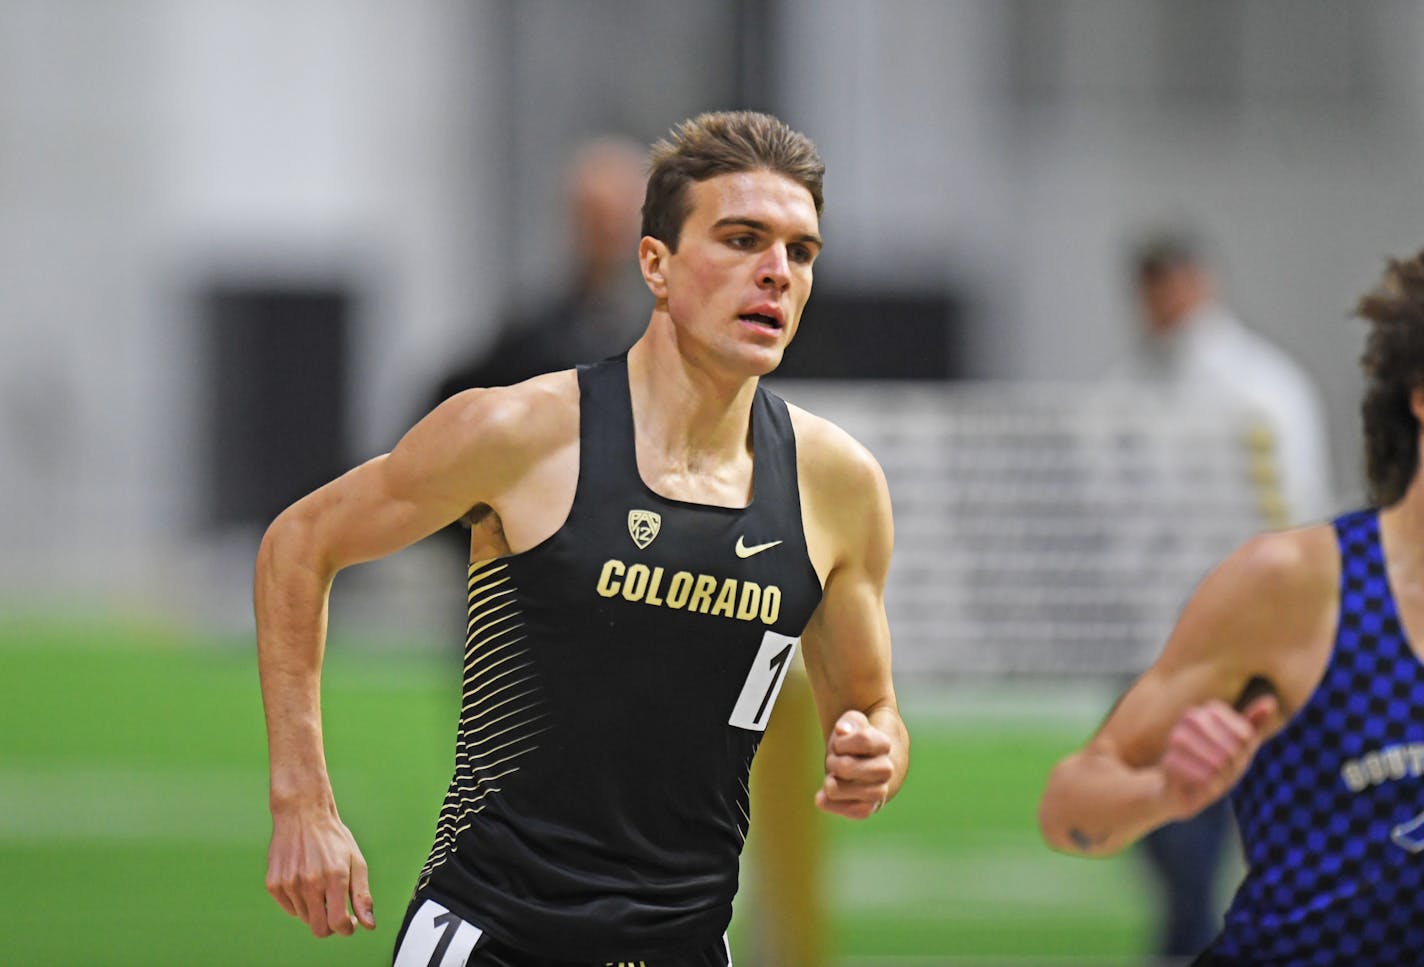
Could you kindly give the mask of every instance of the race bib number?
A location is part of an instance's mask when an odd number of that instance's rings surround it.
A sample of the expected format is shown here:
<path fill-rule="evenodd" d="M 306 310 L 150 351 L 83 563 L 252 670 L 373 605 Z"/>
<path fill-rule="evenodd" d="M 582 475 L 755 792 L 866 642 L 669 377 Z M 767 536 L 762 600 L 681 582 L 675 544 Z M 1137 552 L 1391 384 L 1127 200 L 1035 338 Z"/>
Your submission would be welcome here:
<path fill-rule="evenodd" d="M 394 963 L 394 967 L 464 967 L 476 943 L 483 934 L 480 929 L 464 921 L 437 902 L 426 899 L 418 909 L 410 923 Z"/>
<path fill-rule="evenodd" d="M 764 731 L 799 639 L 767 631 L 729 719 L 729 725 L 755 731 Z"/>

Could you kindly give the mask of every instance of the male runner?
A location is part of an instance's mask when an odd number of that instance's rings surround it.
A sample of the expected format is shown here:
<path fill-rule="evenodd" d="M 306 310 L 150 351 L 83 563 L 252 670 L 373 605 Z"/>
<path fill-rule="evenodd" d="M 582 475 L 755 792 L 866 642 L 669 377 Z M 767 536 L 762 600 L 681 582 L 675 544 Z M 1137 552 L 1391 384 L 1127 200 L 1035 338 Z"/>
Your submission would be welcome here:
<path fill-rule="evenodd" d="M 819 249 L 822 165 L 811 142 L 771 116 L 723 112 L 687 121 L 653 149 L 638 259 L 655 303 L 646 332 L 625 357 L 500 388 L 466 391 L 441 404 L 394 448 L 295 503 L 272 523 L 259 554 L 256 583 L 259 655 L 269 736 L 273 830 L 267 886 L 279 904 L 321 936 L 375 926 L 364 861 L 336 810 L 320 741 L 319 682 L 328 586 L 339 568 L 390 553 L 465 515 L 501 556 L 472 564 L 464 694 L 453 781 L 396 950 L 398 967 L 643 964 L 647 967 L 730 964 L 724 939 L 748 817 L 746 775 L 789 660 L 801 648 L 827 737 L 826 777 L 815 801 L 825 811 L 861 820 L 897 793 L 908 765 L 908 737 L 895 705 L 883 595 L 891 545 L 891 513 L 883 476 L 873 457 L 841 431 L 759 388 L 796 332 Z"/>
<path fill-rule="evenodd" d="M 1040 826 L 1050 846 L 1093 857 L 1117 851 L 1157 825 L 1194 814 L 1231 790 L 1249 869 L 1218 937 L 1196 964 L 1388 967 L 1424 963 L 1424 686 L 1419 629 L 1424 629 L 1424 487 L 1418 470 L 1424 411 L 1424 257 L 1391 262 L 1379 289 L 1363 298 L 1357 312 L 1372 325 L 1363 364 L 1369 383 L 1363 407 L 1372 507 L 1323 524 L 1258 536 L 1229 556 L 1195 591 L 1159 659 L 1129 690 L 1085 748 L 1061 761 L 1050 776 L 1040 809 Z"/>

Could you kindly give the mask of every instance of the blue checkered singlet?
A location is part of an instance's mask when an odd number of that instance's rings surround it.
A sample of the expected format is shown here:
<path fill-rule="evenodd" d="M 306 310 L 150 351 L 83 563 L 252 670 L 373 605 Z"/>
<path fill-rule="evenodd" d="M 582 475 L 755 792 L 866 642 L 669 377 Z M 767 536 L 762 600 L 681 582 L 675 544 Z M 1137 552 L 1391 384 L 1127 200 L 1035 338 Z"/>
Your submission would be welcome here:
<path fill-rule="evenodd" d="M 1249 870 L 1226 916 L 1223 934 L 1212 947 L 1213 963 L 1331 967 L 1403 967 L 1424 963 L 1424 667 L 1404 636 L 1386 574 L 1376 511 L 1347 513 L 1335 521 L 1342 565 L 1340 614 L 1334 649 L 1322 681 L 1299 713 L 1261 749 L 1232 796 Z"/>

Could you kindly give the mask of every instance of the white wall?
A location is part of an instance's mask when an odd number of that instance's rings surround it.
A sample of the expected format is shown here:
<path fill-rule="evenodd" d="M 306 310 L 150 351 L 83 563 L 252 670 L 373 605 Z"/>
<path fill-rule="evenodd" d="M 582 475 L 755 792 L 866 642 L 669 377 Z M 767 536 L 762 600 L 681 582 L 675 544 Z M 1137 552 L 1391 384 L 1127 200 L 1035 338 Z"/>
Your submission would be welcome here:
<path fill-rule="evenodd" d="M 6 3 L 0 10 L 0 273 L 0 384 L 6 404 L 0 416 L 0 478 L 5 493 L 0 525 L 7 587 L 34 574 L 84 585 L 92 570 L 83 554 L 96 539 L 141 552 L 156 528 L 144 478 L 158 459 L 157 397 L 148 387 L 170 364 L 150 351 L 156 302 L 153 273 L 159 249 L 149 212 L 161 189 L 152 163 L 157 79 L 149 69 L 157 47 L 151 4 L 123 11 L 104 4 Z"/>
<path fill-rule="evenodd" d="M 203 399 L 195 288 L 217 275 L 357 277 L 365 301 L 355 351 L 354 436 L 363 453 L 386 448 L 413 410 L 433 361 L 485 308 L 498 267 L 483 216 L 497 195 L 486 135 L 498 84 L 483 77 L 499 39 L 482 25 L 490 6 L 438 0 L 393 4 L 372 0 L 198 4 L 169 0 L 109 4 L 8 0 L 0 5 L 1 248 L 5 283 L 0 302 L 0 370 L 6 403 L 0 415 L 4 597 L 17 597 L 30 587 L 65 597 L 87 582 L 120 602 L 171 601 L 175 585 L 192 579 L 193 522 L 200 517 L 196 438 Z"/>
<path fill-rule="evenodd" d="M 1003 255 L 1004 215 L 1013 197 L 1011 184 L 1003 175 L 1005 136 L 997 104 L 983 94 L 992 82 L 995 37 L 1000 19 L 991 3 L 891 1 L 871 4 L 854 0 L 787 0 L 781 35 L 789 41 L 775 73 L 785 117 L 816 140 L 827 164 L 825 233 L 828 244 L 818 269 L 828 284 L 885 287 L 900 284 L 915 286 L 990 273 Z"/>

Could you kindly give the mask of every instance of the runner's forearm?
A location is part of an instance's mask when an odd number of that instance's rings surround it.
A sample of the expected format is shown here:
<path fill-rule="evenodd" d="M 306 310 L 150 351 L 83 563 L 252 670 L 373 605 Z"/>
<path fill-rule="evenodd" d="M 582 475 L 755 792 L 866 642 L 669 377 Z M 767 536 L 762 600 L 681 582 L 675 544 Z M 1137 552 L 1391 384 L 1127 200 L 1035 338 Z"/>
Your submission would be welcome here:
<path fill-rule="evenodd" d="M 332 578 L 312 560 L 306 530 L 300 516 L 289 511 L 276 520 L 265 535 L 257 558 L 254 593 L 259 668 L 268 735 L 271 806 L 329 804 L 332 796 L 324 756 L 320 710 L 320 676 L 326 632 L 328 594 Z"/>
<path fill-rule="evenodd" d="M 1085 749 L 1061 761 L 1051 774 L 1039 809 L 1039 824 L 1046 843 L 1058 851 L 1102 858 L 1124 849 L 1150 830 L 1172 819 L 1165 791 L 1165 780 L 1160 770 L 1154 767 L 1136 769 L 1105 753 Z"/>

